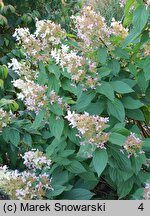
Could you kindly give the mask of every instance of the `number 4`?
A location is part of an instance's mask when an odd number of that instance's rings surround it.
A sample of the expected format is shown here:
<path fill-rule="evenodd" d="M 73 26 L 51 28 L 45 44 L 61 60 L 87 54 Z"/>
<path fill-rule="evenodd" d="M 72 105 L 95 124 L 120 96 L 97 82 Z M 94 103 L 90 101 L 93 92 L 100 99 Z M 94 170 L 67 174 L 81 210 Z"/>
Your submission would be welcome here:
<path fill-rule="evenodd" d="M 144 209 L 143 203 L 141 203 L 138 208 L 139 210 L 143 211 Z"/>

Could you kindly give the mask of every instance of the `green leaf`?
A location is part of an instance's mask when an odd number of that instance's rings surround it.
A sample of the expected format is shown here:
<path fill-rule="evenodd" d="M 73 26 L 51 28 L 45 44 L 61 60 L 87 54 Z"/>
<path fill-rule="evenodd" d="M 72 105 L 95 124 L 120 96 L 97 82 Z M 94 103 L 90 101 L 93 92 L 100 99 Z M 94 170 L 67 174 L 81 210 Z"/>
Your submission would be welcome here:
<path fill-rule="evenodd" d="M 44 85 L 46 83 L 47 77 L 45 66 L 43 62 L 41 60 L 39 63 L 39 69 L 40 71 L 38 77 L 38 82 L 40 85 Z"/>
<path fill-rule="evenodd" d="M 115 163 L 115 167 L 118 168 L 123 171 L 127 172 L 127 169 L 129 173 L 130 172 L 132 171 L 131 162 L 127 157 L 128 156 L 124 154 L 120 151 L 120 147 L 116 145 L 109 145 L 108 152 L 109 150 L 109 155 L 111 155 L 113 159 L 112 158 L 114 165 Z M 110 157 L 109 159 L 109 164 L 110 162 Z"/>
<path fill-rule="evenodd" d="M 95 93 L 90 91 L 86 91 L 88 92 L 83 92 L 80 96 L 77 101 L 76 106 L 77 111 L 81 111 L 85 109 L 91 102 L 95 96 Z"/>
<path fill-rule="evenodd" d="M 116 47 L 114 53 L 116 56 L 124 59 L 129 59 L 129 55 L 128 52 L 120 47 Z"/>
<path fill-rule="evenodd" d="M 62 185 L 68 182 L 69 178 L 68 171 L 61 171 L 61 172 L 54 174 L 53 172 L 52 184 L 58 185 Z"/>
<path fill-rule="evenodd" d="M 131 89 L 129 85 L 121 81 L 113 81 L 110 83 L 113 89 L 114 90 L 119 93 L 123 94 L 133 92 L 133 91 L 132 87 Z"/>
<path fill-rule="evenodd" d="M 94 168 L 96 172 L 98 175 L 99 176 L 101 175 L 106 166 L 108 161 L 108 157 L 107 152 L 105 149 L 98 149 L 94 152 L 93 157 L 93 162 Z"/>
<path fill-rule="evenodd" d="M 50 111 L 59 116 L 63 116 L 64 114 L 63 110 L 62 109 L 59 105 L 58 103 L 53 103 L 55 104 L 49 104 L 49 107 Z"/>
<path fill-rule="evenodd" d="M 54 64 L 51 65 L 50 63 L 48 66 L 48 70 L 49 72 L 54 74 L 55 75 L 57 80 L 59 80 L 61 73 L 61 72 L 58 66 Z"/>
<path fill-rule="evenodd" d="M 2 79 L 6 79 L 8 75 L 8 69 L 6 65 L 2 65 L 1 67 L 0 65 L 0 77 L 2 77 Z"/>
<path fill-rule="evenodd" d="M 46 152 L 49 157 L 53 155 L 56 148 L 60 145 L 61 145 L 62 140 L 57 140 L 56 138 L 52 141 L 51 145 L 50 143 L 49 145 L 46 149 Z"/>
<path fill-rule="evenodd" d="M 133 156 L 132 158 L 131 156 L 131 160 L 132 168 L 135 174 L 137 175 L 138 173 L 141 169 L 142 165 L 146 163 L 146 157 L 143 153 L 142 155 L 138 155 L 138 157 Z"/>
<path fill-rule="evenodd" d="M 32 138 L 30 134 L 26 133 L 25 133 L 23 137 L 23 142 L 28 145 L 32 147 Z"/>
<path fill-rule="evenodd" d="M 78 87 L 72 85 L 74 84 L 68 79 L 65 79 L 65 80 L 61 82 L 62 86 L 63 89 L 72 93 L 76 95 L 78 94 Z"/>
<path fill-rule="evenodd" d="M 123 182 L 121 182 L 117 185 L 118 187 L 117 191 L 119 198 L 120 199 L 124 197 L 129 194 L 133 186 L 134 182 L 133 178 L 128 179 L 127 181 Z"/>
<path fill-rule="evenodd" d="M 85 111 L 92 115 L 100 115 L 104 110 L 105 108 L 105 104 L 102 100 L 101 102 L 91 103 L 90 104 L 86 109 Z"/>
<path fill-rule="evenodd" d="M 64 127 L 64 119 L 61 117 L 57 117 L 53 115 L 51 115 L 50 118 L 49 123 L 51 132 L 53 135 L 55 137 L 59 140 L 62 134 Z"/>
<path fill-rule="evenodd" d="M 75 188 L 77 189 L 73 189 L 69 191 L 64 193 L 63 195 L 63 199 L 68 200 L 90 200 L 93 196 L 95 194 L 86 189 L 80 188 Z"/>
<path fill-rule="evenodd" d="M 71 172 L 71 173 L 78 174 L 85 172 L 86 172 L 86 170 L 82 164 L 78 161 L 76 160 L 72 160 L 70 164 L 71 165 L 69 165 L 65 168 Z"/>
<path fill-rule="evenodd" d="M 133 16 L 133 27 L 134 27 L 136 31 L 141 32 L 142 30 L 145 26 L 148 20 L 149 15 L 149 11 L 148 7 L 144 6 L 145 5 L 141 5 L 134 11 Z"/>
<path fill-rule="evenodd" d="M 125 118 L 125 112 L 124 107 L 121 101 L 117 99 L 115 99 L 114 102 L 110 101 L 108 101 L 107 106 L 109 115 L 111 115 L 118 119 L 119 121 L 123 122 Z"/>
<path fill-rule="evenodd" d="M 145 138 L 143 143 L 143 147 L 150 149 L 150 138 Z"/>
<path fill-rule="evenodd" d="M 128 44 L 133 42 L 140 34 L 141 33 L 137 32 L 138 31 L 134 29 L 132 30 L 131 31 L 127 37 L 125 39 L 123 43 L 123 48 L 125 48 Z"/>
<path fill-rule="evenodd" d="M 53 90 L 57 93 L 58 93 L 60 88 L 60 84 L 55 75 L 51 74 L 51 75 L 48 80 L 48 92 L 52 91 Z"/>
<path fill-rule="evenodd" d="M 121 146 L 125 143 L 126 137 L 118 133 L 111 133 L 109 139 L 109 141 L 113 144 L 115 144 Z"/>
<path fill-rule="evenodd" d="M 36 130 L 41 126 L 41 122 L 42 122 L 46 112 L 45 110 L 41 110 L 37 115 L 35 118 L 35 119 L 31 127 L 31 129 Z"/>
<path fill-rule="evenodd" d="M 133 76 L 136 76 L 138 72 L 136 66 L 135 65 L 130 63 L 128 67 L 130 71 Z"/>
<path fill-rule="evenodd" d="M 61 157 L 67 157 L 71 155 L 76 151 L 74 150 L 66 150 L 62 152 L 58 155 Z"/>
<path fill-rule="evenodd" d="M 53 190 L 51 190 L 46 193 L 46 197 L 50 199 L 53 197 L 57 196 L 61 194 L 65 191 L 66 187 L 64 186 L 58 185 L 54 185 L 53 188 Z"/>
<path fill-rule="evenodd" d="M 130 130 L 129 130 L 125 128 L 125 124 L 123 123 L 124 124 L 120 123 L 117 123 L 111 130 L 111 134 L 113 132 L 118 134 L 118 133 L 124 136 L 129 136 L 130 134 Z"/>
<path fill-rule="evenodd" d="M 128 109 L 137 109 L 145 105 L 139 101 L 141 100 L 136 100 L 129 96 L 124 98 L 123 98 L 122 102 L 123 102 L 125 108 Z"/>
<path fill-rule="evenodd" d="M 130 118 L 135 120 L 144 121 L 145 121 L 144 115 L 142 111 L 140 109 L 137 109 L 133 110 L 126 110 L 126 115 Z"/>
<path fill-rule="evenodd" d="M 3 89 L 4 87 L 4 82 L 1 78 L 0 80 L 0 88 Z"/>
<path fill-rule="evenodd" d="M 137 83 L 143 93 L 145 93 L 146 90 L 149 86 L 149 82 L 150 81 L 146 80 L 145 75 L 144 73 L 138 73 L 137 78 Z"/>
<path fill-rule="evenodd" d="M 134 12 L 133 15 L 133 19 L 132 24 L 133 22 L 133 28 L 129 34 L 125 39 L 123 44 L 123 48 L 124 47 L 128 46 L 126 45 L 134 41 L 141 33 L 141 32 L 145 26 L 148 20 L 149 14 L 149 10 L 147 6 L 147 9 L 144 5 L 140 5 Z"/>
<path fill-rule="evenodd" d="M 108 63 L 110 70 L 111 68 L 112 74 L 116 76 L 120 71 L 120 66 L 119 62 L 115 59 L 114 59 L 110 61 L 109 64 Z"/>
<path fill-rule="evenodd" d="M 107 67 L 102 67 L 98 68 L 98 76 L 100 80 L 102 78 L 109 75 L 111 71 L 111 69 Z"/>
<path fill-rule="evenodd" d="M 20 135 L 19 131 L 13 128 L 10 128 L 8 136 L 9 137 L 9 141 L 15 146 L 17 147 L 19 145 L 20 141 Z"/>
<path fill-rule="evenodd" d="M 98 60 L 101 64 L 105 64 L 105 63 L 107 59 L 107 49 L 105 47 L 101 47 L 100 49 L 99 47 L 97 54 Z"/>
<path fill-rule="evenodd" d="M 111 85 L 107 82 L 102 82 L 101 85 L 96 88 L 96 91 L 101 94 L 105 95 L 106 97 L 112 101 L 114 101 L 115 95 L 114 96 L 114 91 Z"/>
<path fill-rule="evenodd" d="M 10 127 L 4 127 L 3 130 L 2 135 L 4 140 L 8 143 L 9 141 L 9 137 Z"/>
<path fill-rule="evenodd" d="M 142 188 L 137 189 L 135 193 L 132 195 L 132 199 L 135 200 L 142 200 L 143 198 L 144 191 L 144 187 Z"/>
<path fill-rule="evenodd" d="M 97 148 L 95 144 L 95 146 L 90 145 L 92 144 L 87 143 L 84 145 L 80 145 L 80 148 L 78 153 L 77 154 L 78 157 L 83 158 L 89 158 L 89 155 L 93 155 L 94 150 Z"/>
<path fill-rule="evenodd" d="M 144 62 L 143 71 L 144 69 L 144 75 L 146 80 L 150 80 L 150 57 L 146 58 L 146 60 Z"/>

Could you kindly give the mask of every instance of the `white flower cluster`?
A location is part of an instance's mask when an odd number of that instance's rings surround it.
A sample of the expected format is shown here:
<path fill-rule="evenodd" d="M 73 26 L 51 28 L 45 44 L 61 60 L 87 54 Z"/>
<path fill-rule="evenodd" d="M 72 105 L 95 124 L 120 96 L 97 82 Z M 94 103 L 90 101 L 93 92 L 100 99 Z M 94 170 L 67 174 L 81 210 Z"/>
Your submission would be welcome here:
<path fill-rule="evenodd" d="M 42 169 L 43 167 L 47 167 L 49 168 L 51 164 L 51 160 L 47 159 L 46 155 L 45 155 L 41 152 L 37 150 L 38 151 L 29 151 L 24 154 L 25 155 L 21 157 L 24 159 L 24 163 L 27 168 L 30 169 Z"/>
<path fill-rule="evenodd" d="M 128 28 L 124 28 L 120 21 L 115 21 L 115 20 L 113 17 L 111 25 L 112 29 L 112 34 L 114 34 L 116 36 L 120 36 L 121 38 L 125 38 L 128 34 L 129 29 Z"/>
<path fill-rule="evenodd" d="M 143 154 L 144 153 L 141 149 L 142 147 L 143 141 L 141 140 L 137 137 L 136 136 L 135 134 L 131 132 L 126 141 L 125 142 L 124 146 L 123 146 L 125 150 L 126 150 L 129 155 L 128 156 L 129 158 L 132 154 L 133 155 L 137 156 L 137 153 Z"/>
<path fill-rule="evenodd" d="M 12 70 L 13 70 L 18 74 L 19 74 L 21 69 L 21 65 L 19 61 L 18 63 L 18 60 L 16 58 L 12 58 L 11 61 L 11 63 L 8 63 L 8 68 L 12 68 Z"/>
<path fill-rule="evenodd" d="M 96 146 L 101 148 L 105 148 L 105 143 L 108 141 L 109 135 L 108 133 L 103 132 L 107 126 L 106 124 L 108 123 L 109 119 L 107 118 L 102 117 L 93 115 L 89 115 L 89 113 L 79 114 L 74 113 L 76 112 L 72 112 L 68 111 L 68 115 L 65 118 L 69 121 L 72 128 L 76 127 L 80 133 L 78 136 L 81 138 L 84 138 L 87 142 L 91 144 L 95 144 Z M 82 143 L 83 145 L 83 142 Z"/>
<path fill-rule="evenodd" d="M 35 35 L 38 39 L 38 37 L 42 39 L 43 41 L 44 39 L 46 44 L 51 43 L 54 45 L 60 44 L 61 42 L 61 38 L 65 37 L 66 33 L 64 30 L 62 30 L 60 25 L 56 25 L 55 23 L 50 20 L 37 20 L 36 23 L 36 28 Z"/>
<path fill-rule="evenodd" d="M 25 38 L 29 38 L 28 37 L 30 34 L 30 32 L 28 28 L 18 28 L 15 30 L 15 34 L 14 32 L 13 37 L 15 37 L 17 42 L 18 41 L 20 44 L 21 42 L 21 40 Z"/>
<path fill-rule="evenodd" d="M 27 80 L 18 79 L 13 81 L 13 85 L 17 88 L 21 90 L 21 92 L 19 93 L 17 93 L 18 99 L 20 99 L 24 102 L 27 107 L 27 109 L 31 111 L 35 111 L 37 114 L 42 107 L 47 107 L 48 101 L 48 99 L 45 93 L 46 93 L 47 86 L 41 86 L 33 81 L 26 79 Z"/>
<path fill-rule="evenodd" d="M 81 83 L 85 85 L 85 87 L 95 88 L 96 83 L 97 85 L 98 78 L 97 67 L 96 62 L 93 62 L 87 58 L 86 58 L 82 55 L 81 54 L 79 55 L 77 50 L 73 50 L 69 51 L 69 47 L 65 45 L 62 45 L 61 48 L 62 49 L 56 50 L 56 48 L 51 51 L 51 55 L 53 59 L 54 58 L 56 62 L 56 64 L 59 64 L 63 70 L 66 68 L 68 73 L 71 74 L 71 78 L 74 82 L 79 83 Z M 88 69 L 87 67 L 88 65 Z"/>
<path fill-rule="evenodd" d="M 62 30 L 60 25 L 58 25 L 53 22 L 49 20 L 40 20 L 42 21 L 37 20 L 36 23 L 36 30 L 34 34 L 30 34 L 29 29 L 27 28 L 20 28 L 16 29 L 14 34 L 12 35 L 15 37 L 19 44 L 21 44 L 23 48 L 24 48 L 26 53 L 29 58 L 32 58 L 32 61 L 36 66 L 37 62 L 37 61 L 41 60 L 45 62 L 49 61 L 50 56 L 49 55 L 51 49 L 55 46 L 61 44 L 61 40 L 66 36 L 66 34 L 65 30 Z"/>
<path fill-rule="evenodd" d="M 78 32 L 77 35 L 84 43 L 84 46 L 89 47 L 93 47 L 93 46 L 97 47 L 101 37 L 101 39 L 103 39 L 110 36 L 111 32 L 109 28 L 107 26 L 104 18 L 95 12 L 91 6 L 87 6 L 82 9 L 82 14 L 78 16 L 72 16 L 72 18 L 75 23 L 76 28 Z"/>
<path fill-rule="evenodd" d="M 37 78 L 38 72 L 32 69 L 31 70 L 31 66 L 29 62 L 27 61 L 23 61 L 19 62 L 16 58 L 12 58 L 10 63 L 8 63 L 8 68 L 10 68 L 20 76 L 18 77 L 21 77 L 23 79 L 32 79 L 30 80 Z"/>

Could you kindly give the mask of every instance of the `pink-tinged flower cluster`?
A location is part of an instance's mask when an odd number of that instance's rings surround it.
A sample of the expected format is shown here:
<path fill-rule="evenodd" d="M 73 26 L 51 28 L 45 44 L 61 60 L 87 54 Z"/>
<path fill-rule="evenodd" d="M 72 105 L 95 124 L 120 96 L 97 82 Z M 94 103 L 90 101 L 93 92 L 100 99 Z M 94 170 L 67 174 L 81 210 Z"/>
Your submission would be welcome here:
<path fill-rule="evenodd" d="M 11 171 L 7 170 L 7 167 L 5 166 L 0 169 L 0 188 L 5 191 L 10 198 L 14 200 L 18 199 L 19 200 L 43 199 L 44 198 L 47 191 L 48 190 L 53 190 L 52 186 L 51 185 L 51 180 L 50 176 L 46 172 L 47 169 L 50 169 L 51 161 L 41 152 L 37 150 L 38 151 L 32 151 L 26 152 L 23 158 L 25 161 L 24 163 L 29 170 L 21 172 L 17 171 L 19 170 Z M 41 170 L 42 172 L 41 173 L 37 172 L 36 173 L 37 169 L 43 169 Z"/>
<path fill-rule="evenodd" d="M 118 36 L 123 39 L 126 37 L 127 37 L 128 33 L 128 28 L 124 28 L 120 21 L 115 21 L 115 20 L 113 17 L 111 25 L 112 29 L 112 34 L 115 34 L 113 35 Z"/>
<path fill-rule="evenodd" d="M 105 148 L 105 145 L 109 138 L 109 133 L 107 133 L 103 132 L 107 126 L 107 124 L 109 120 L 110 119 L 94 115 L 89 115 L 89 113 L 79 114 L 74 113 L 76 112 L 72 112 L 68 111 L 68 115 L 65 117 L 70 123 L 70 124 L 73 128 L 76 127 L 79 132 L 78 136 L 86 141 L 92 145 L 95 145 L 100 148 Z M 83 141 L 81 144 L 83 145 Z"/>
<path fill-rule="evenodd" d="M 51 160 L 47 159 L 46 155 L 42 154 L 44 153 L 37 150 L 35 151 L 29 151 L 24 154 L 25 155 L 21 157 L 24 159 L 24 163 L 27 168 L 30 169 L 42 169 L 44 167 L 49 168 L 51 164 Z"/>
<path fill-rule="evenodd" d="M 86 58 L 81 54 L 79 55 L 77 50 L 73 50 L 69 51 L 69 47 L 62 44 L 61 49 L 57 50 L 55 49 L 51 51 L 51 55 L 53 59 L 54 58 L 56 62 L 56 64 L 59 64 L 63 70 L 67 68 L 67 72 L 71 75 L 71 79 L 76 83 L 81 83 L 85 85 L 85 87 L 95 88 L 96 85 L 98 81 L 98 77 L 97 68 L 96 62 L 93 62 L 87 58 Z"/>
<path fill-rule="evenodd" d="M 46 93 L 47 87 L 45 86 L 40 86 L 40 85 L 35 83 L 32 81 L 26 79 L 26 81 L 25 81 L 21 79 L 16 79 L 18 80 L 14 80 L 13 83 L 14 87 L 15 87 L 21 90 L 21 92 L 17 94 L 18 99 L 23 100 L 28 110 L 33 111 L 35 111 L 37 114 L 41 108 L 46 107 L 47 107 L 48 101 L 48 97 L 47 99 Z"/>
<path fill-rule="evenodd" d="M 26 53 L 28 57 L 32 57 L 32 62 L 36 64 L 37 64 L 37 61 L 42 60 L 46 62 L 49 61 L 50 56 L 49 55 L 51 49 L 55 46 L 61 43 L 61 39 L 65 37 L 66 34 L 64 30 L 62 30 L 60 25 L 58 25 L 53 22 L 49 20 L 44 20 L 38 21 L 37 19 L 36 24 L 36 30 L 34 34 L 30 34 L 29 29 L 25 28 L 20 28 L 16 29 L 14 34 L 12 35 L 15 37 L 19 44 L 21 44 L 25 50 Z"/>
<path fill-rule="evenodd" d="M 7 126 L 7 124 L 9 124 L 11 120 L 14 116 L 10 111 L 9 113 L 5 111 L 1 108 L 0 109 L 0 132 L 2 132 L 2 128 Z"/>
<path fill-rule="evenodd" d="M 144 191 L 144 199 L 146 200 L 150 200 L 150 183 L 146 183 Z"/>
<path fill-rule="evenodd" d="M 74 19 L 76 30 L 77 28 L 77 34 L 78 38 L 82 40 L 84 42 L 84 46 L 89 47 L 96 47 L 99 45 L 100 39 L 104 39 L 110 36 L 111 32 L 109 28 L 107 26 L 104 18 L 95 12 L 91 6 L 87 6 L 82 9 L 81 15 L 74 17 L 76 16 L 72 16 L 73 21 Z"/>
<path fill-rule="evenodd" d="M 57 104 L 64 110 L 68 110 L 69 109 L 69 105 L 65 102 L 64 103 L 63 98 L 55 94 L 57 93 L 53 90 L 50 92 L 50 104 L 52 105 L 56 103 Z"/>
<path fill-rule="evenodd" d="M 137 137 L 136 136 L 134 133 L 130 133 L 130 134 L 125 142 L 123 148 L 124 146 L 124 148 L 127 152 L 130 158 L 131 155 L 133 155 L 137 156 L 139 152 L 139 154 L 145 153 L 141 150 L 143 142 L 143 141 Z"/>
<path fill-rule="evenodd" d="M 42 41 L 43 39 L 45 44 L 51 43 L 52 45 L 56 45 L 61 44 L 61 39 L 65 37 L 66 35 L 66 33 L 64 29 L 63 31 L 60 25 L 56 25 L 55 23 L 50 20 L 44 20 L 38 21 L 37 19 L 36 24 L 36 28 L 35 35 L 36 37 L 41 39 Z"/>

